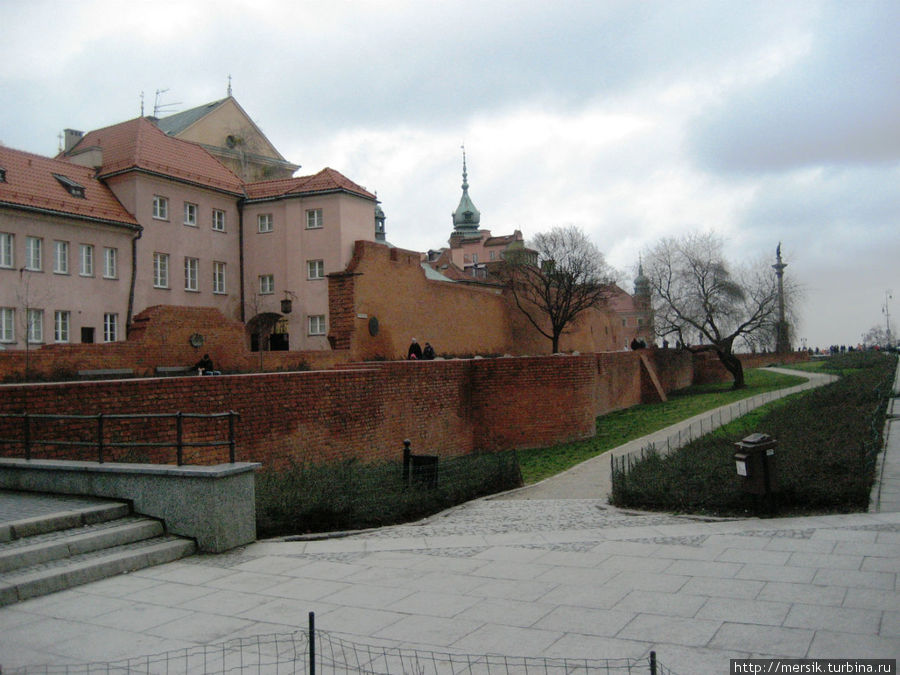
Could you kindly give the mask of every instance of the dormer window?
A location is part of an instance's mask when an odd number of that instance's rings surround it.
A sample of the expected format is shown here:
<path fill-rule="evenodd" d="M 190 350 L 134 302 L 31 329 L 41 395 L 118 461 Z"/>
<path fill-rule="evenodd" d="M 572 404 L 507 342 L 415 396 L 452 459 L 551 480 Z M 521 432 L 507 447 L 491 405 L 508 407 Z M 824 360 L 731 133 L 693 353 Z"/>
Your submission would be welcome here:
<path fill-rule="evenodd" d="M 85 187 L 65 176 L 58 174 L 53 174 L 54 178 L 74 197 L 85 199 Z"/>
<path fill-rule="evenodd" d="M 6 169 L 1 167 L 0 168 L 0 182 L 6 182 Z"/>

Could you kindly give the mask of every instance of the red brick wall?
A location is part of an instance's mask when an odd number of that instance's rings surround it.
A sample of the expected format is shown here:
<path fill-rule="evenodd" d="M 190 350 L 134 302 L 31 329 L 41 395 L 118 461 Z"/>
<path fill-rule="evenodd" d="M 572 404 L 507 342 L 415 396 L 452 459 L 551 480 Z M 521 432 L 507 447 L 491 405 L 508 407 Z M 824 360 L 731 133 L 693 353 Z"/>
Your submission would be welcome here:
<path fill-rule="evenodd" d="M 329 368 L 348 361 L 349 354 L 345 352 L 317 351 L 263 352 L 261 368 L 259 353 L 250 352 L 246 345 L 244 326 L 238 321 L 227 319 L 218 309 L 205 307 L 153 306 L 137 315 L 127 341 L 89 344 L 48 344 L 28 352 L 28 370 L 33 378 L 60 379 L 77 376 L 79 370 L 131 368 L 136 376 L 154 376 L 158 366 L 192 367 L 207 352 L 217 368 L 232 372 L 295 370 L 298 366 L 310 368 Z M 0 380 L 21 378 L 25 371 L 26 355 L 24 350 L 0 351 Z M 203 346 L 194 348 L 188 339 L 196 332 L 204 337 Z"/>
<path fill-rule="evenodd" d="M 639 401 L 638 360 L 629 352 L 606 355 L 526 357 L 415 362 L 402 361 L 370 364 L 343 370 L 208 377 L 171 378 L 36 385 L 7 385 L 0 387 L 0 411 L 67 414 L 193 412 L 219 412 L 234 410 L 239 413 L 237 460 L 277 465 L 296 462 L 359 458 L 367 461 L 398 457 L 405 437 L 412 441 L 414 450 L 446 455 L 540 446 L 594 435 L 595 415 Z M 107 423 L 107 431 L 121 441 L 174 436 L 172 420 L 152 420 L 148 422 Z M 34 437 L 93 439 L 97 421 L 58 423 L 52 434 L 36 433 Z M 226 421 L 211 425 L 193 420 L 185 422 L 185 440 L 225 439 Z M 227 461 L 227 448 L 199 448 L 186 451 L 187 463 L 218 463 Z M 93 459 L 94 448 L 76 451 L 42 447 L 33 455 Z M 152 461 L 174 462 L 174 449 L 142 449 L 134 452 Z M 0 436 L 9 437 L 19 420 L 0 421 Z M 107 460 L 123 457 L 124 450 L 108 448 Z M 609 387 L 600 383 L 616 372 L 616 385 Z M 2 452 L 21 456 L 21 448 Z M 606 398 L 602 404 L 596 400 L 601 390 Z"/>

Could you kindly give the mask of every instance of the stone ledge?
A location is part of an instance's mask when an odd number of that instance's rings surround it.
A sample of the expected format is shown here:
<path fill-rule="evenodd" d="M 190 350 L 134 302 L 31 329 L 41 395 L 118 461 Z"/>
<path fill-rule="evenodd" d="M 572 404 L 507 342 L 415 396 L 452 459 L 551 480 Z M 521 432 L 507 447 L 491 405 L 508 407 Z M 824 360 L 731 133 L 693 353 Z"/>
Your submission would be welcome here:
<path fill-rule="evenodd" d="M 164 520 L 168 532 L 196 539 L 199 549 L 205 552 L 220 552 L 255 541 L 255 497 L 254 470 L 261 465 L 257 463 L 240 463 L 209 466 L 181 466 L 149 464 L 104 463 L 77 461 L 0 458 L 0 488 L 15 490 L 95 496 L 129 500 L 137 513 Z"/>

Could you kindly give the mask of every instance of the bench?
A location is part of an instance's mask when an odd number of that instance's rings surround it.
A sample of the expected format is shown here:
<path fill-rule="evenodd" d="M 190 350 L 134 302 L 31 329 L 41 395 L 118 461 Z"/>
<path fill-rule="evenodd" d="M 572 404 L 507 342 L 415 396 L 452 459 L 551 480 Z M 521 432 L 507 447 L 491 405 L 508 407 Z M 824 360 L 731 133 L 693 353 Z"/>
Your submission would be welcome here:
<path fill-rule="evenodd" d="M 197 375 L 198 373 L 197 369 L 191 366 L 157 366 L 155 369 L 157 375 L 169 376 L 172 375 Z"/>
<path fill-rule="evenodd" d="M 78 376 L 84 378 L 104 378 L 127 377 L 133 377 L 134 373 L 132 368 L 108 368 L 106 369 L 87 369 L 78 371 Z"/>

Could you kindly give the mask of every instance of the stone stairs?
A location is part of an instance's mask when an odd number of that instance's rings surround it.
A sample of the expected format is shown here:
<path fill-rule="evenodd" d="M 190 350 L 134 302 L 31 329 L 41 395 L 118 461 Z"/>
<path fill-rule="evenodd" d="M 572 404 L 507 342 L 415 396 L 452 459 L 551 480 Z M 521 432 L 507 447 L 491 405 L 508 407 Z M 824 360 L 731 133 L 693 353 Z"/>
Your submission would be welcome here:
<path fill-rule="evenodd" d="M 0 523 L 0 606 L 6 605 L 131 571 L 172 561 L 193 553 L 197 547 L 192 540 L 166 534 L 163 523 L 157 520 L 132 514 L 129 504 L 113 502 L 101 502 Z"/>

